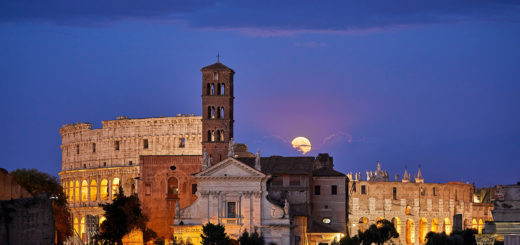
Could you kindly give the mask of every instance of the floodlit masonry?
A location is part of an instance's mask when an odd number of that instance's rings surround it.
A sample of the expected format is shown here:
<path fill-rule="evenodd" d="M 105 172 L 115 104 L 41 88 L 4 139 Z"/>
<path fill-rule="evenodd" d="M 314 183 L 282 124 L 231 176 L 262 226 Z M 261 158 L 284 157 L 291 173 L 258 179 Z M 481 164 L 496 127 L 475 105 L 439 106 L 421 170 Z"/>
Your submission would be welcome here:
<path fill-rule="evenodd" d="M 413 181 L 406 169 L 401 181 L 397 175 L 395 181 L 389 181 L 387 171 L 382 171 L 379 161 L 376 171 L 367 171 L 367 176 L 364 181 L 360 173 L 346 175 L 350 178 L 348 205 L 349 216 L 348 227 L 351 236 L 356 235 L 359 230 L 363 231 L 378 220 L 387 219 L 393 223 L 399 235 L 400 244 L 426 244 L 425 236 L 429 232 L 445 232 L 449 235 L 452 231 L 470 228 L 482 233 L 486 221 L 492 221 L 491 211 L 493 207 L 492 203 L 474 203 L 474 189 L 473 185 L 457 182 L 441 183 L 425 183 L 420 168 Z"/>
<path fill-rule="evenodd" d="M 202 125 L 200 116 L 186 115 L 179 115 L 175 117 L 167 117 L 136 119 L 130 119 L 126 117 L 119 117 L 115 120 L 103 121 L 102 128 L 92 130 L 92 124 L 88 123 L 65 124 L 60 130 L 62 138 L 62 171 L 59 173 L 62 185 L 67 196 L 73 219 L 73 223 L 76 240 L 80 237 L 85 241 L 89 236 L 88 216 L 95 217 L 98 223 L 103 221 L 103 211 L 99 204 L 111 201 L 115 196 L 120 185 L 122 186 L 126 194 L 137 193 L 138 184 L 136 178 L 139 174 L 139 156 L 144 155 L 201 155 Z M 92 229 L 93 234 L 98 231 Z"/>

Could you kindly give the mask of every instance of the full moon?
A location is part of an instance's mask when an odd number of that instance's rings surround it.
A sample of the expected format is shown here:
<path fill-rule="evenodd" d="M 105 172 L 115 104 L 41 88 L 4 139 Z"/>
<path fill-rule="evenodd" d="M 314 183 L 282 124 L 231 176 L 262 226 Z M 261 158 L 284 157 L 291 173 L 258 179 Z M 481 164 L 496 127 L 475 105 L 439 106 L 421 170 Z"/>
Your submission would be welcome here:
<path fill-rule="evenodd" d="M 311 150 L 311 143 L 307 138 L 303 137 L 297 137 L 293 139 L 291 143 L 293 148 L 295 148 L 295 149 L 303 154 L 305 154 Z"/>

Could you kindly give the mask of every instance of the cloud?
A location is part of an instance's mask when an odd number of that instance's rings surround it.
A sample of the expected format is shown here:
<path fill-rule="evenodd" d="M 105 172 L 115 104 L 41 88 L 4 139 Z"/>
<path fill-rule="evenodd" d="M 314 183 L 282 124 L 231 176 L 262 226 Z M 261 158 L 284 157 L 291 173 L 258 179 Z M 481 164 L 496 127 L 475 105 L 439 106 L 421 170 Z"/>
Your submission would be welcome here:
<path fill-rule="evenodd" d="M 348 143 L 359 142 L 363 142 L 367 139 L 363 136 L 364 137 L 354 138 L 351 134 L 344 132 L 340 131 L 336 133 L 334 133 L 324 138 L 323 142 L 322 140 L 322 145 L 324 145 L 327 143 L 335 141 L 343 141 L 345 138 Z"/>
<path fill-rule="evenodd" d="M 166 24 L 181 24 L 194 29 L 222 31 L 232 31 L 251 36 L 271 36 L 292 35 L 300 33 L 321 33 L 340 34 L 398 28 L 405 28 L 411 26 L 469 21 L 520 21 L 520 1 L 502 0 L 474 0 L 470 1 L 436 0 L 423 1 L 411 0 L 374 0 L 358 1 L 354 0 L 321 2 L 308 0 L 294 1 L 265 1 L 261 4 L 251 1 L 207 1 L 203 0 L 175 1 L 160 0 L 148 1 L 141 0 L 83 1 L 66 0 L 40 1 L 18 0 L 14 1 L 1 1 L 0 6 L 0 22 L 22 22 L 27 21 L 65 25 L 93 26 L 110 24 L 117 21 L 131 20 L 136 21 L 153 21 Z"/>

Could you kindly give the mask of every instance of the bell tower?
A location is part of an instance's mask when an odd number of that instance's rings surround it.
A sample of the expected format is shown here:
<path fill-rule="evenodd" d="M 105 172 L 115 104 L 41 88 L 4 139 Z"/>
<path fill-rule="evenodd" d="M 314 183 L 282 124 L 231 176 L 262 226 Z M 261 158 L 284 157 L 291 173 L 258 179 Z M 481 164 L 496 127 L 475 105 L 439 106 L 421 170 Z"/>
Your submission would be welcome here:
<path fill-rule="evenodd" d="M 202 136 L 202 146 L 212 160 L 211 163 L 215 164 L 227 158 L 228 154 L 229 143 L 233 136 L 233 103 L 234 99 L 233 92 L 233 81 L 234 71 L 218 61 L 217 63 L 201 68 L 202 76 Z"/>

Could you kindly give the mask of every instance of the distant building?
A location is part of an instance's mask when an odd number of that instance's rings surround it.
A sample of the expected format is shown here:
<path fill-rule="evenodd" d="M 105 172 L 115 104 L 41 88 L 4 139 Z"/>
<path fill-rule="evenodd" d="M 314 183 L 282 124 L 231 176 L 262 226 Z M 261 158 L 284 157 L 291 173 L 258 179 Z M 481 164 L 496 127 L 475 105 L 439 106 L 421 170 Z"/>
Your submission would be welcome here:
<path fill-rule="evenodd" d="M 497 196 L 494 207 L 493 216 L 496 232 L 500 236 L 500 240 L 503 239 L 505 245 L 516 245 L 520 244 L 520 181 L 518 184 L 514 185 L 497 186 Z"/>
<path fill-rule="evenodd" d="M 412 181 L 411 175 L 406 169 L 401 180 L 396 176 L 395 181 L 389 180 L 387 171 L 381 170 L 381 166 L 378 161 L 376 171 L 368 171 L 365 180 L 360 173 L 348 174 L 349 180 L 348 206 L 349 218 L 348 223 L 350 235 L 356 235 L 359 230 L 363 231 L 380 219 L 386 219 L 392 221 L 399 235 L 400 244 L 424 244 L 426 234 L 431 231 L 438 232 L 445 232 L 449 234 L 454 230 L 470 228 L 474 229 L 481 233 L 484 228 L 484 222 L 492 220 L 491 212 L 492 208 L 492 203 L 474 203 L 474 189 L 473 185 L 457 182 L 441 183 L 425 183 L 420 168 Z"/>

